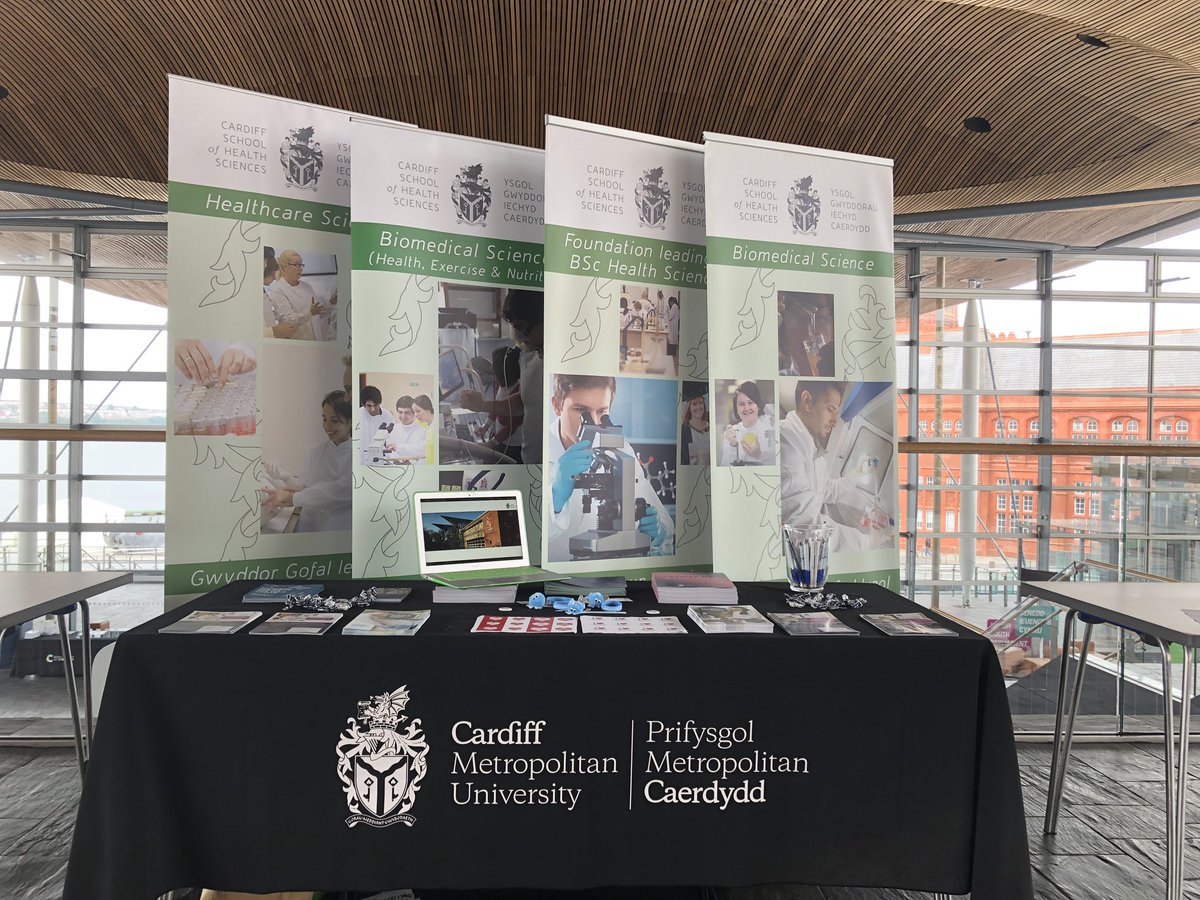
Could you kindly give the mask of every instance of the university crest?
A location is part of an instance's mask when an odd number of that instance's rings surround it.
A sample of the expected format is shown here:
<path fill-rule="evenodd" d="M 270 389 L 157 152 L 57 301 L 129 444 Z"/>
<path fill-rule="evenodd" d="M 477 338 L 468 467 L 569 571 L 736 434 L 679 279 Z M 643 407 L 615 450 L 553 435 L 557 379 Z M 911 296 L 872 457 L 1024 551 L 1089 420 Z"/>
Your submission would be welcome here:
<path fill-rule="evenodd" d="M 492 203 L 492 190 L 487 178 L 482 177 L 482 164 L 476 164 L 462 167 L 453 179 L 451 186 L 451 196 L 457 219 L 461 223 L 486 227 L 486 219 Z"/>
<path fill-rule="evenodd" d="M 284 169 L 288 185 L 302 189 L 316 191 L 319 178 L 323 168 L 323 153 L 320 143 L 314 140 L 314 129 L 311 125 L 290 130 L 280 146 L 280 162 Z"/>
<path fill-rule="evenodd" d="M 338 759 L 337 770 L 351 814 L 345 821 L 350 828 L 361 822 L 376 827 L 385 827 L 400 822 L 410 826 L 416 821 L 408 811 L 413 807 L 420 782 L 426 774 L 428 747 L 418 719 L 410 719 L 402 714 L 409 700 L 408 687 L 402 686 L 394 691 L 359 701 L 357 717 L 347 719 L 347 729 L 340 734 L 336 749 Z"/>
<path fill-rule="evenodd" d="M 669 182 L 663 179 L 663 167 L 645 170 L 635 185 L 635 202 L 641 224 L 650 227 L 665 229 L 671 202 L 671 194 Z"/>
<path fill-rule="evenodd" d="M 819 194 L 813 186 L 813 176 L 808 176 L 795 180 L 787 198 L 787 206 L 792 222 L 794 233 L 815 233 L 818 225 L 821 209 L 821 202 Z"/>

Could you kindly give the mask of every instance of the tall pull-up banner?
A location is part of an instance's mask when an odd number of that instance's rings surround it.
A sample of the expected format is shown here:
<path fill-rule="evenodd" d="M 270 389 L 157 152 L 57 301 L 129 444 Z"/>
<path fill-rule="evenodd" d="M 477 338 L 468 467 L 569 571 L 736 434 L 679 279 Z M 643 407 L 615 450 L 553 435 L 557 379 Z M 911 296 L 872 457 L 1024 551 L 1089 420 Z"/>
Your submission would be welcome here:
<path fill-rule="evenodd" d="M 548 116 L 546 138 L 546 207 L 545 474 L 542 505 L 544 566 L 560 572 L 603 571 L 635 572 L 652 568 L 707 567 L 710 561 L 708 341 L 706 302 L 704 165 L 702 147 Z"/>
<path fill-rule="evenodd" d="M 830 578 L 876 582 L 898 590 L 897 489 L 892 221 L 892 165 L 890 160 L 706 134 L 705 153 L 712 412 L 712 499 L 714 567 L 734 578 L 760 580 L 785 578 L 780 524 L 830 524 Z"/>
<path fill-rule="evenodd" d="M 544 153 L 538 150 L 354 119 L 352 125 L 356 165 L 353 191 L 354 381 L 355 424 L 353 570 L 356 577 L 407 576 L 418 572 L 418 539 L 429 551 L 473 548 L 471 523 L 483 515 L 465 494 L 447 515 L 414 522 L 414 493 L 521 489 L 533 548 L 540 543 L 542 278 Z"/>
<path fill-rule="evenodd" d="M 170 78 L 169 189 L 169 362 L 166 495 L 169 526 L 164 590 L 173 603 L 239 578 L 319 581 L 350 576 L 352 410 L 345 395 L 349 344 L 350 125 L 348 113 L 181 78 Z"/>

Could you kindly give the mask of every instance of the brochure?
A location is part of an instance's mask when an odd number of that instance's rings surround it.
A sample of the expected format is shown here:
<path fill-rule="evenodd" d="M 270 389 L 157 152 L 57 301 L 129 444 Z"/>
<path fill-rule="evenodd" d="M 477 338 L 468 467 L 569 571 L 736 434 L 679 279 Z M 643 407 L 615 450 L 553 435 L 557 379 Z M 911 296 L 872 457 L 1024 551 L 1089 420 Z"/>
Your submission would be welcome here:
<path fill-rule="evenodd" d="M 842 622 L 830 612 L 811 612 L 807 613 L 767 613 L 768 617 L 783 628 L 789 635 L 842 635 L 859 636 L 859 631 Z"/>
<path fill-rule="evenodd" d="M 160 634 L 232 634 L 261 616 L 260 611 L 202 611 L 198 610 L 173 623 L 159 629 Z"/>
<path fill-rule="evenodd" d="M 251 635 L 322 635 L 342 618 L 342 613 L 278 612 L 251 631 Z"/>
<path fill-rule="evenodd" d="M 323 588 L 324 584 L 288 583 L 264 583 L 248 591 L 243 597 L 243 602 L 284 602 L 290 594 L 318 594 Z"/>
<path fill-rule="evenodd" d="M 660 603 L 674 603 L 735 604 L 739 601 L 736 586 L 722 573 L 665 572 L 655 572 L 651 578 L 654 594 Z"/>
<path fill-rule="evenodd" d="M 751 606 L 713 606 L 693 605 L 688 607 L 688 615 L 707 633 L 770 633 L 774 630 L 772 623 Z"/>
<path fill-rule="evenodd" d="M 586 634 L 687 634 L 687 630 L 676 616 L 630 616 L 626 617 L 597 615 L 583 615 L 582 620 L 582 631 Z"/>
<path fill-rule="evenodd" d="M 956 632 L 938 623 L 921 612 L 891 614 L 867 614 L 860 617 L 888 635 L 905 636 L 958 636 Z"/>
<path fill-rule="evenodd" d="M 485 615 L 479 617 L 471 629 L 472 633 L 507 633 L 550 634 L 577 633 L 577 618 L 573 616 L 497 616 Z"/>
<path fill-rule="evenodd" d="M 363 611 L 343 628 L 342 634 L 349 636 L 411 636 L 417 632 L 430 615 L 430 610 L 379 610 L 369 609 Z"/>
<path fill-rule="evenodd" d="M 375 596 L 376 602 L 387 603 L 396 603 L 402 601 L 411 593 L 412 589 L 407 587 L 378 586 L 374 586 Z"/>

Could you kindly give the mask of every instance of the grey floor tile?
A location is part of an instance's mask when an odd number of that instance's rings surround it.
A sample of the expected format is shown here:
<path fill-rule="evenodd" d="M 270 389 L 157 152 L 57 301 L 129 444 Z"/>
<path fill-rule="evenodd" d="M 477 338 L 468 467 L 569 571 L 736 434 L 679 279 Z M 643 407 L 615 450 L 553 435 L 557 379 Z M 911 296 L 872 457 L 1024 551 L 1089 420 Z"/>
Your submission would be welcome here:
<path fill-rule="evenodd" d="M 1067 806 L 1080 805 L 1103 805 L 1136 806 L 1143 802 L 1129 788 L 1098 770 L 1086 765 L 1074 764 L 1067 767 L 1063 788 L 1063 804 Z M 1033 787 L 1040 787 L 1044 794 L 1049 784 L 1049 767 L 1035 767 L 1024 767 L 1020 771 L 1022 782 Z"/>
<path fill-rule="evenodd" d="M 13 732 L 12 737 L 59 737 L 73 739 L 74 734 L 72 721 L 69 717 L 42 718 L 31 720 L 29 724 L 18 731 Z"/>
<path fill-rule="evenodd" d="M 1055 885 L 1044 877 L 1036 866 L 1036 858 L 1033 858 L 1035 864 L 1032 871 L 1032 878 L 1035 900 L 1083 900 L 1083 898 L 1071 897 L 1065 894 Z"/>
<path fill-rule="evenodd" d="M 784 884 L 761 885 L 739 888 L 730 888 L 722 889 L 718 892 L 722 900 L 826 900 L 821 888 L 813 886 Z"/>
<path fill-rule="evenodd" d="M 1072 766 L 1077 763 L 1088 766 L 1121 783 L 1142 782 L 1155 782 L 1162 783 L 1165 777 L 1165 768 L 1161 754 L 1155 756 L 1136 744 L 1085 744 L 1072 748 Z"/>
<path fill-rule="evenodd" d="M 1157 808 L 1132 806 L 1090 806 L 1080 805 L 1072 808 L 1072 814 L 1105 838 L 1150 839 L 1165 839 L 1166 821 L 1164 811 Z"/>
<path fill-rule="evenodd" d="M 44 819 L 66 807 L 75 808 L 78 804 L 81 786 L 77 771 L 66 767 L 47 765 L 35 758 L 0 778 L 0 794 L 6 814 L 11 818 L 31 818 Z"/>
<path fill-rule="evenodd" d="M 43 820 L 32 818 L 0 818 L 0 854 L 2 854 L 26 833 L 38 825 Z M 4 807 L 0 804 L 0 817 L 4 814 Z"/>
<path fill-rule="evenodd" d="M 0 844 L 0 858 L 5 856 L 64 857 L 69 856 L 71 841 L 77 810 L 76 804 L 69 804 L 60 808 L 25 832 L 7 846 Z"/>
<path fill-rule="evenodd" d="M 1127 840 L 1117 839 L 1113 842 L 1119 847 L 1121 852 L 1136 859 L 1152 872 L 1156 872 L 1165 879 L 1166 865 L 1166 849 L 1165 840 Z M 1184 852 L 1185 867 L 1184 874 L 1185 880 L 1200 881 L 1200 849 L 1194 844 L 1189 843 Z"/>
<path fill-rule="evenodd" d="M 67 857 L 41 857 L 26 855 L 24 856 L 0 857 L 0 883 L 3 887 L 5 900 L 56 900 L 61 897 L 65 876 Z"/>
<path fill-rule="evenodd" d="M 1084 855 L 1091 854 L 1100 855 L 1127 852 L 1117 849 L 1113 842 L 1096 831 L 1089 825 L 1078 819 L 1059 817 L 1056 835 L 1046 836 L 1043 832 L 1043 817 L 1027 816 L 1027 825 L 1030 853 L 1034 855 Z"/>
<path fill-rule="evenodd" d="M 925 900 L 929 895 L 919 892 L 911 892 L 892 889 L 874 888 L 821 887 L 826 900 Z"/>
<path fill-rule="evenodd" d="M 13 733 L 29 726 L 36 720 L 31 717 L 26 717 L 22 718 L 0 718 L 0 736 L 7 736 Z"/>
<path fill-rule="evenodd" d="M 1020 766 L 1041 766 L 1050 767 L 1052 754 L 1052 743 L 1033 743 L 1016 743 L 1018 762 Z"/>
<path fill-rule="evenodd" d="M 1161 874 L 1152 873 L 1134 858 L 1124 855 L 1105 855 L 1101 856 L 1051 856 L 1038 858 L 1034 867 L 1068 897 L 1091 900 L 1160 900 L 1165 894 L 1165 881 Z"/>

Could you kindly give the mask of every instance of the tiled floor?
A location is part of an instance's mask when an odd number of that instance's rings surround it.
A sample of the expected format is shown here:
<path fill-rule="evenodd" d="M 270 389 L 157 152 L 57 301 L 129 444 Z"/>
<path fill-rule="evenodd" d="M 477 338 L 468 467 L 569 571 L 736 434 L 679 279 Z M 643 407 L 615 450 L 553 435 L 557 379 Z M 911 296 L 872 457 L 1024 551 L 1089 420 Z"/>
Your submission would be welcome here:
<path fill-rule="evenodd" d="M 1020 769 L 1024 790 L 1036 898 L 1045 900 L 1159 900 L 1164 896 L 1165 830 L 1162 747 L 1152 744 L 1083 744 L 1074 749 L 1058 834 L 1049 840 L 1040 835 L 1051 752 L 1048 744 L 1018 744 Z M 0 896 L 6 900 L 53 900 L 60 897 L 79 788 L 72 750 L 0 749 Z M 716 891 L 721 900 L 912 900 L 923 895 L 894 891 L 776 886 Z M 1190 787 L 1186 897 L 1200 899 L 1200 778 Z M 622 900 L 635 900 L 628 891 L 620 893 Z M 697 899 L 713 893 L 696 891 Z"/>

